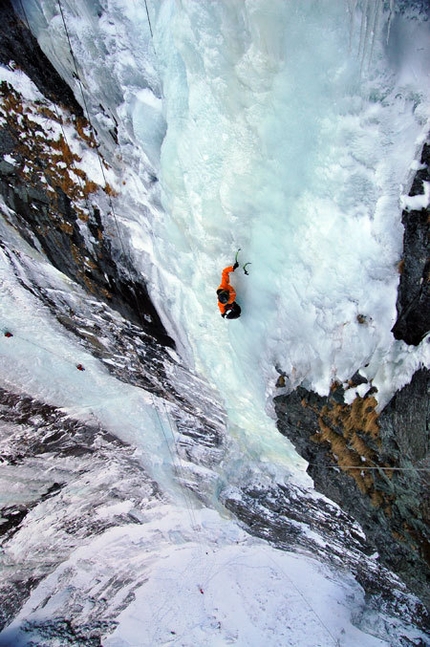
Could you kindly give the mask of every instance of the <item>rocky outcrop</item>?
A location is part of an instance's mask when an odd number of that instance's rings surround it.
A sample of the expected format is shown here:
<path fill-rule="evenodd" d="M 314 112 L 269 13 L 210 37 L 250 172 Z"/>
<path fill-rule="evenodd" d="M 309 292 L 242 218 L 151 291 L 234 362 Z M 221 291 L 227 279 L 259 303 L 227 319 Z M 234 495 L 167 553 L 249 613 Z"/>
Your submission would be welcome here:
<path fill-rule="evenodd" d="M 55 407 L 0 389 L 1 417 L 0 459 L 2 464 L 2 482 L 14 481 L 14 488 L 8 490 L 8 503 L 1 506 L 0 533 L 2 577 L 0 581 L 1 608 L 0 613 L 0 629 L 9 622 L 21 607 L 33 588 L 77 547 L 90 538 L 104 533 L 108 528 L 137 523 L 147 507 L 163 499 L 156 484 L 145 473 L 134 456 L 134 450 L 98 426 L 74 419 Z M 23 550 L 15 552 L 16 539 Z M 111 508 L 114 512 L 110 515 L 102 512 Z M 10 577 L 4 575 L 10 571 L 14 574 Z M 44 466 L 49 459 L 49 470 Z M 36 533 L 30 531 L 33 527 L 38 529 Z"/>
<path fill-rule="evenodd" d="M 365 397 L 357 397 L 351 405 L 344 403 L 344 388 L 336 384 L 328 397 L 322 397 L 301 387 L 289 394 L 276 397 L 275 402 L 279 431 L 291 440 L 300 454 L 309 462 L 308 472 L 314 481 L 316 488 L 338 504 L 361 524 L 368 540 L 378 552 L 384 564 L 395 571 L 430 607 L 429 588 L 430 577 L 429 476 L 430 459 L 429 446 L 429 401 L 430 371 L 423 369 L 416 374 L 410 384 L 396 394 L 379 416 L 376 410 L 376 402 L 371 385 Z"/>
<path fill-rule="evenodd" d="M 302 387 L 289 394 L 275 397 L 278 430 L 291 440 L 299 453 L 309 464 L 308 471 L 318 490 L 337 503 L 362 525 L 368 540 L 378 552 L 384 564 L 393 569 L 430 608 L 430 487 L 430 371 L 424 368 L 416 373 L 410 383 L 396 394 L 379 415 L 374 391 L 370 383 L 364 397 L 356 397 L 352 404 L 345 404 L 343 385 L 333 384 L 329 396 L 322 397 Z M 402 219 L 405 228 L 403 256 L 397 303 L 398 318 L 392 332 L 396 339 L 403 340 L 408 344 L 418 345 L 430 330 L 430 241 L 429 234 L 430 212 L 428 205 L 420 209 L 404 208 Z M 430 152 L 430 143 L 423 146 L 420 168 L 417 172 L 409 194 L 410 198 L 428 193 Z M 350 387 L 367 383 L 358 371 L 349 382 Z M 277 386 L 282 387 L 284 383 L 282 375 Z"/>
<path fill-rule="evenodd" d="M 430 210 L 428 206 L 420 209 L 404 209 L 402 213 L 402 221 L 405 229 L 403 244 L 403 259 L 400 267 L 401 272 L 397 303 L 398 318 L 392 330 L 395 338 L 404 340 L 407 344 L 418 345 L 424 337 L 430 330 Z M 429 166 L 430 162 L 430 142 L 424 145 L 421 157 L 421 167 L 417 172 L 409 193 L 411 197 L 429 194 L 430 182 Z"/>
<path fill-rule="evenodd" d="M 6 204 L 13 213 L 8 220 L 30 245 L 44 252 L 49 262 L 94 295 L 137 324 L 162 345 L 171 347 L 175 344 L 167 333 L 149 296 L 145 281 L 137 273 L 128 260 L 125 245 L 120 237 L 106 234 L 106 228 L 115 228 L 115 192 L 106 180 L 108 167 L 99 150 L 90 124 L 86 121 L 71 92 L 52 67 L 23 23 L 16 18 L 7 3 L 3 9 L 3 20 L 0 24 L 0 61 L 19 65 L 43 93 L 67 107 L 60 107 L 41 95 L 39 99 L 24 98 L 10 83 L 0 83 L 0 113 L 2 120 L 0 135 L 0 191 Z M 100 185 L 91 180 L 80 165 L 81 159 L 75 149 L 92 151 L 96 164 L 100 166 L 105 181 Z"/>
<path fill-rule="evenodd" d="M 10 0 L 2 0 L 0 7 L 0 64 L 16 66 L 25 72 L 45 97 L 54 102 L 66 107 L 76 115 L 83 116 L 82 108 L 76 100 L 72 91 L 56 71 L 40 48 L 34 36 L 28 28 L 25 19 L 25 2 L 17 3 L 22 15 L 22 19 L 16 14 Z"/>

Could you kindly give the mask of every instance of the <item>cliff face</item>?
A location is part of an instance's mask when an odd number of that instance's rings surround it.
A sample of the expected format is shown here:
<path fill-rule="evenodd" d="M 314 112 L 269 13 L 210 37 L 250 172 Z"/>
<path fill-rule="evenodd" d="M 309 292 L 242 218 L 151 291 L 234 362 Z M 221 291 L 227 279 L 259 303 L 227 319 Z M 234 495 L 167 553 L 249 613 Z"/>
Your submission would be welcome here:
<path fill-rule="evenodd" d="M 116 216 L 113 200 L 115 192 L 108 182 L 109 168 L 96 144 L 93 133 L 71 91 L 43 54 L 25 24 L 17 19 L 10 4 L 6 2 L 2 6 L 0 15 L 2 34 L 0 45 L 0 61 L 6 65 L 23 69 L 41 92 L 39 99 L 25 99 L 6 82 L 1 83 L 0 98 L 2 122 L 0 137 L 0 190 L 6 204 L 15 214 L 12 222 L 27 242 L 44 253 L 52 264 L 95 296 L 104 301 L 129 319 L 143 326 L 149 336 L 164 346 L 174 347 L 173 340 L 168 336 L 150 299 L 144 279 L 138 275 L 126 257 L 121 239 L 117 236 L 105 235 L 106 219 L 110 215 L 110 229 Z M 79 163 L 86 150 L 94 153 L 94 164 L 99 166 L 102 182 L 95 183 Z"/>
<path fill-rule="evenodd" d="M 300 454 L 309 462 L 308 472 L 314 481 L 316 488 L 338 504 L 361 524 L 368 540 L 373 544 L 385 564 L 397 573 L 430 605 L 428 584 L 430 580 L 429 525 L 430 520 L 429 505 L 429 403 L 430 371 L 424 369 L 416 373 L 411 383 L 398 392 L 379 415 L 376 411 L 376 402 L 370 384 L 368 393 L 362 398 L 357 397 L 351 405 L 344 403 L 344 388 L 335 384 L 329 397 L 321 397 L 300 387 L 291 394 L 275 397 L 275 403 L 279 431 L 291 440 Z"/>
<path fill-rule="evenodd" d="M 418 345 L 424 337 L 430 330 L 430 210 L 428 206 L 421 208 L 404 209 L 402 213 L 402 221 L 405 229 L 403 245 L 404 249 L 397 303 L 398 318 L 392 331 L 396 339 L 402 339 L 408 344 Z M 430 178 L 429 168 L 430 160 L 430 145 L 427 141 L 424 145 L 420 161 L 422 166 L 417 172 L 409 193 L 409 197 L 424 196 L 428 193 Z"/>

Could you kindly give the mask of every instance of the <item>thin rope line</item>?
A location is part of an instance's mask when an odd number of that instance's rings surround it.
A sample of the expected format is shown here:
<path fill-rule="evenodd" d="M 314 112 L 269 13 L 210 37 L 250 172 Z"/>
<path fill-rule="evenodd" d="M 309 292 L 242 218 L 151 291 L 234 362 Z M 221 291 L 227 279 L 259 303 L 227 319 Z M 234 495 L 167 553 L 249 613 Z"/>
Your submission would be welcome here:
<path fill-rule="evenodd" d="M 147 4 L 147 0 L 145 0 L 145 5 L 148 22 L 151 36 L 152 40 L 153 38 L 153 33 L 150 19 Z M 155 51 L 155 48 L 154 49 Z"/>
<path fill-rule="evenodd" d="M 169 441 L 168 433 L 162 420 L 159 409 L 155 402 L 154 394 L 150 393 L 156 414 L 172 465 L 176 470 L 182 486 L 180 487 L 191 524 L 191 528 L 194 533 L 202 555 L 204 550 L 203 541 L 199 533 L 199 528 L 190 492 L 186 484 L 186 474 L 179 454 L 171 417 L 168 413 L 164 399 L 160 398 L 172 439 L 172 445 Z M 80 88 L 84 108 L 88 122 L 92 130 L 96 141 L 96 132 L 93 126 L 78 69 L 77 61 L 73 51 L 71 39 L 60 0 L 57 0 L 75 71 L 75 76 Z M 126 264 L 126 268 L 131 280 L 131 272 L 127 265 L 129 259 L 126 255 L 123 242 L 111 196 L 108 195 L 111 210 L 115 224 L 119 241 Z M 43 350 L 62 360 L 71 364 L 74 363 L 40 344 L 18 335 L 18 339 L 25 341 L 35 347 Z M 105 185 L 107 185 L 106 175 L 98 145 L 96 149 L 102 175 Z M 153 33 L 146 0 L 145 6 L 151 38 L 153 39 Z M 61 129 L 66 142 L 70 149 L 61 119 L 59 119 Z M 136 295 L 134 294 L 136 300 L 138 312 L 143 322 L 143 316 Z M 97 420 L 91 406 L 87 406 L 90 414 Z M 30 27 L 24 8 L 22 7 L 29 31 Z M 204 573 L 204 580 L 207 581 L 207 573 Z M 57 108 L 54 103 L 56 113 L 59 118 Z M 199 586 L 200 592 L 203 593 L 203 589 Z M 155 47 L 152 40 L 153 47 L 155 52 Z"/>
<path fill-rule="evenodd" d="M 79 75 L 77 61 L 74 54 L 68 29 L 66 23 L 62 7 L 60 0 L 57 0 L 61 16 L 65 31 L 69 46 L 69 50 L 72 58 L 75 70 L 76 77 L 79 83 L 80 90 L 81 92 L 82 98 L 87 116 L 89 115 L 89 111 L 83 90 L 83 85 Z"/>
<path fill-rule="evenodd" d="M 177 470 L 179 476 L 185 483 L 185 477 L 182 473 L 182 467 L 181 460 L 176 448 L 176 442 L 169 416 L 166 409 L 165 403 L 162 398 L 161 401 L 171 434 L 173 442 L 173 447 L 175 448 L 175 452 L 172 451 L 160 414 L 159 410 L 155 402 L 154 395 L 151 394 L 153 406 L 156 412 L 162 432 L 171 458 L 172 464 Z M 184 484 L 181 489 L 183 493 L 185 504 L 190 518 L 192 530 L 197 531 L 198 527 L 191 500 L 187 487 Z"/>
<path fill-rule="evenodd" d="M 330 465 L 326 466 L 329 469 L 350 470 L 354 470 L 354 469 L 362 471 L 363 470 L 376 470 L 399 471 L 430 471 L 430 468 L 418 468 L 410 467 L 412 468 L 392 467 L 383 466 L 377 467 L 372 467 L 364 466 L 366 467 L 352 466 L 345 466 Z M 314 466 L 318 466 L 317 464 L 309 463 L 309 465 Z"/>
<path fill-rule="evenodd" d="M 179 464 L 180 475 L 184 483 L 184 495 L 187 500 L 190 513 L 190 517 L 192 525 L 195 530 L 199 530 L 196 517 L 194 511 L 192 499 L 189 491 L 185 484 L 185 471 L 182 464 L 182 460 L 180 456 L 179 452 L 177 448 L 177 443 L 175 438 L 171 416 L 168 414 L 166 404 L 163 399 L 162 402 L 173 440 L 174 441 L 175 449 Z"/>
<path fill-rule="evenodd" d="M 90 113 L 83 89 L 83 84 L 79 74 L 77 60 L 74 54 L 70 34 L 67 25 L 61 1 L 57 0 L 58 5 L 68 44 L 73 63 L 75 76 L 80 88 L 84 110 L 89 125 L 96 143 L 96 152 L 106 190 L 108 184 L 102 158 L 97 141 L 97 133 L 92 123 Z M 145 326 L 145 318 L 135 291 L 132 287 L 134 283 L 129 259 L 126 253 L 124 241 L 118 222 L 118 220 L 111 195 L 107 193 L 108 200 L 116 231 L 124 263 L 125 268 L 130 284 L 130 289 L 135 301 L 137 313 L 143 329 Z M 52 101 L 66 143 L 71 150 L 56 104 Z M 28 16 L 21 0 L 19 0 L 23 16 L 29 31 L 31 32 Z M 82 178 L 77 174 L 82 191 L 85 197 L 84 187 Z M 148 9 L 145 3 L 151 34 L 153 36 Z M 89 199 L 87 196 L 86 201 L 89 209 Z"/>

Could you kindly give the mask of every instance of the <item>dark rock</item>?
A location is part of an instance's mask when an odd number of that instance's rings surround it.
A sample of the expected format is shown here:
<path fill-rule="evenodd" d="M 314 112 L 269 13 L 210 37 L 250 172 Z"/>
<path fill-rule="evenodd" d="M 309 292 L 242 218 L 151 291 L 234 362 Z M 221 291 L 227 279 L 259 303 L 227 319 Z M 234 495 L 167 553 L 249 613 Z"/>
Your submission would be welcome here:
<path fill-rule="evenodd" d="M 25 635 L 29 645 L 40 645 L 61 644 L 57 641 L 61 641 L 62 647 L 102 647 L 102 636 L 113 632 L 118 623 L 113 621 L 95 621 L 90 624 L 78 625 L 67 619 L 59 618 L 50 620 L 34 622 L 25 622 L 20 630 Z M 6 644 L 0 637 L 0 647 L 7 647 L 12 645 L 14 640 L 13 632 L 9 632 Z M 19 635 L 15 639 L 19 641 Z"/>
<path fill-rule="evenodd" d="M 368 381 L 367 379 L 361 375 L 359 371 L 357 371 L 352 377 L 349 381 L 350 386 L 357 386 L 361 384 L 365 384 L 369 382 Z"/>
<path fill-rule="evenodd" d="M 430 330 L 430 208 L 418 210 L 404 210 L 402 214 L 402 221 L 405 229 L 403 244 L 403 260 L 398 291 L 397 307 L 398 317 L 392 331 L 395 338 L 400 339 L 411 345 L 418 345 Z M 412 196 L 424 194 L 423 181 L 430 182 L 429 164 L 430 160 L 430 144 L 426 143 L 423 148 L 421 162 L 425 167 L 416 173 L 409 195 Z"/>
<path fill-rule="evenodd" d="M 67 107 L 76 114 L 83 116 L 82 108 L 76 100 L 70 88 L 60 76 L 39 47 L 36 40 L 25 21 L 25 2 L 21 2 L 21 8 L 24 14 L 22 18 L 16 14 L 10 0 L 3 0 L 0 4 L 0 63 L 6 65 L 15 64 L 25 72 L 44 96 L 56 103 Z"/>
<path fill-rule="evenodd" d="M 430 462 L 429 447 L 429 398 L 430 370 L 422 369 L 415 374 L 411 382 L 395 395 L 378 417 L 374 409 L 376 401 L 370 395 L 357 399 L 351 406 L 339 403 L 340 390 L 335 388 L 329 397 L 321 397 L 300 387 L 290 394 L 276 397 L 275 402 L 279 430 L 292 441 L 299 454 L 309 462 L 308 471 L 318 490 L 337 503 L 363 526 L 367 539 L 380 554 L 382 562 L 400 576 L 429 608 L 430 559 L 429 471 Z"/>
<path fill-rule="evenodd" d="M 15 528 L 18 528 L 28 512 L 28 508 L 22 505 L 12 506 L 7 506 L 1 509 L 0 526 L 0 536 L 7 534 L 10 536 L 10 531 Z"/>

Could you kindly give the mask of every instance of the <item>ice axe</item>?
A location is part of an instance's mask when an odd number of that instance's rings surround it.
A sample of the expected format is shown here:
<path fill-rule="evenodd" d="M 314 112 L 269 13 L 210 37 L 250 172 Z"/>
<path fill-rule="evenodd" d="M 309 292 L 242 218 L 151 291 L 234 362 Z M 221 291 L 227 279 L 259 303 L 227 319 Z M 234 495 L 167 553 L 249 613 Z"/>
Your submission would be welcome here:
<path fill-rule="evenodd" d="M 241 250 L 241 248 L 239 248 L 236 253 L 233 267 L 234 271 L 238 266 L 239 268 L 238 255 Z M 246 262 L 242 267 L 246 275 L 249 275 L 249 273 L 246 268 L 247 266 L 251 264 L 251 262 Z"/>

